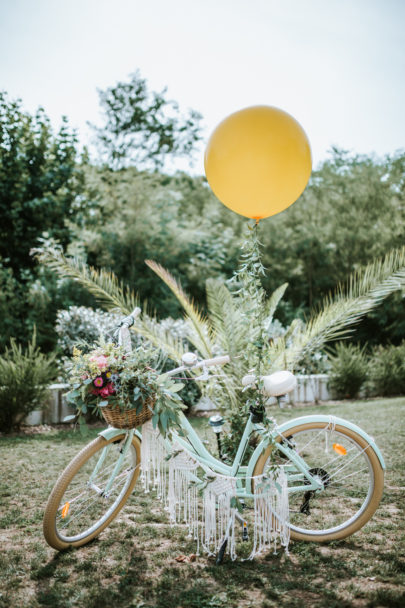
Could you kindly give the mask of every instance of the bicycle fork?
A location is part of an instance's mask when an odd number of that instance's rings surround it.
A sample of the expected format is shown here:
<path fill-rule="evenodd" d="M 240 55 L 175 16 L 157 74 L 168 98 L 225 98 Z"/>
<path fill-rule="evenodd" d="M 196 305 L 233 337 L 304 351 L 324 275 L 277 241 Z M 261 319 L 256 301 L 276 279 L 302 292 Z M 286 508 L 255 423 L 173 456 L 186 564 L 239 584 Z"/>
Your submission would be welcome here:
<path fill-rule="evenodd" d="M 97 463 L 87 483 L 88 487 L 92 489 L 104 498 L 109 498 L 109 493 L 116 477 L 119 472 L 131 445 L 134 433 L 134 429 L 130 429 L 124 442 L 120 449 L 120 455 L 104 489 L 97 486 L 94 482 L 95 477 L 103 464 L 108 453 L 112 446 L 112 444 L 107 445 L 103 450 Z"/>

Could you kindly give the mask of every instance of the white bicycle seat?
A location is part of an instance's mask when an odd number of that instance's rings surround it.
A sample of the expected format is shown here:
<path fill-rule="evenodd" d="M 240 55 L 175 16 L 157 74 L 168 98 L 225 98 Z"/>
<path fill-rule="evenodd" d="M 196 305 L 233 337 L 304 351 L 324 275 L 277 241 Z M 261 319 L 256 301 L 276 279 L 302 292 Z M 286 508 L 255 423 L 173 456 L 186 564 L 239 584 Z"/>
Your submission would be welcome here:
<path fill-rule="evenodd" d="M 276 397 L 290 392 L 296 387 L 297 383 L 296 377 L 291 372 L 287 371 L 279 371 L 267 376 L 263 376 L 264 389 L 265 395 Z"/>

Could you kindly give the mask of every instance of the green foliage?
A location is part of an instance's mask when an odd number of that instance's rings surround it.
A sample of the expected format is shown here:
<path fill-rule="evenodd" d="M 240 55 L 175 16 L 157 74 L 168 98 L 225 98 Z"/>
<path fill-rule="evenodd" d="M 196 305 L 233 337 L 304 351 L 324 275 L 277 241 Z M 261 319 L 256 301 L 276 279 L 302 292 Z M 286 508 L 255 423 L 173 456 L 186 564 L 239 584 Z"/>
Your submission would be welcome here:
<path fill-rule="evenodd" d="M 397 346 L 392 345 L 384 347 L 380 346 L 374 349 L 369 365 L 370 373 L 370 384 L 372 392 L 378 396 L 405 395 L 405 340 L 401 345 Z"/>
<path fill-rule="evenodd" d="M 55 329 L 58 335 L 58 350 L 66 357 L 71 357 L 73 352 L 73 348 L 85 344 L 94 344 L 101 336 L 106 337 L 119 323 L 122 317 L 111 313 L 107 313 L 99 309 L 94 310 L 90 308 L 82 306 L 72 306 L 65 310 L 58 310 Z"/>
<path fill-rule="evenodd" d="M 88 263 L 94 267 L 112 270 L 119 280 L 130 286 L 148 300 L 150 308 L 162 317 L 178 317 L 181 312 L 179 305 L 145 265 L 145 259 L 164 260 L 165 268 L 181 281 L 184 289 L 197 301 L 201 303 L 205 300 L 204 282 L 206 277 L 224 276 L 232 272 L 237 256 L 238 245 L 233 227 L 224 225 L 223 219 L 227 210 L 218 204 L 202 178 L 191 178 L 183 174 L 170 177 L 156 173 L 141 173 L 132 167 L 118 172 L 89 169 L 88 178 L 94 188 L 98 190 L 98 209 L 87 222 L 83 229 L 78 229 L 77 238 L 84 244 Z"/>
<path fill-rule="evenodd" d="M 0 300 L 1 311 L 5 311 L 5 322 L 0 342 L 2 351 L 12 335 L 24 344 L 35 323 L 38 331 L 38 342 L 49 348 L 55 343 L 53 323 L 58 305 L 54 278 L 49 273 L 39 272 L 30 252 L 44 232 L 56 238 L 66 247 L 72 235 L 69 223 L 82 216 L 86 201 L 82 196 L 84 191 L 84 174 L 78 162 L 76 146 L 77 142 L 76 135 L 69 129 L 65 118 L 57 134 L 53 132 L 49 120 L 41 107 L 33 116 L 23 111 L 20 101 L 10 101 L 5 94 L 0 92 L 0 213 L 2 220 L 0 227 L 0 283 L 4 288 Z"/>
<path fill-rule="evenodd" d="M 191 109 L 186 116 L 180 112 L 177 102 L 166 99 L 166 89 L 159 93 L 148 90 L 147 80 L 141 77 L 137 70 L 126 83 L 122 81 L 104 91 L 99 90 L 100 103 L 104 117 L 104 125 L 100 128 L 94 127 L 103 156 L 115 168 L 129 164 L 146 167 L 158 168 L 163 165 L 166 156 L 189 156 L 196 142 L 201 139 L 200 130 L 201 115 Z"/>
<path fill-rule="evenodd" d="M 83 173 L 77 165 L 76 136 L 68 130 L 66 118 L 57 134 L 53 133 L 49 120 L 41 107 L 34 116 L 24 112 L 19 101 L 9 101 L 4 93 L 0 93 L 0 210 L 2 221 L 0 228 L 0 255 L 18 278 L 23 278 L 24 269 L 33 269 L 34 263 L 30 255 L 30 249 L 35 246 L 39 237 L 47 230 L 65 246 L 69 241 L 70 233 L 66 220 L 73 219 L 80 204 L 79 195 L 83 189 Z"/>
<path fill-rule="evenodd" d="M 68 400 L 76 406 L 79 422 L 83 423 L 82 415 L 100 413 L 103 408 L 108 406 L 124 411 L 135 410 L 139 415 L 145 407 L 153 413 L 152 420 L 154 427 L 158 426 L 164 436 L 172 426 L 180 426 L 179 413 L 184 407 L 177 392 L 183 388 L 183 384 L 176 383 L 164 374 L 159 374 L 155 369 L 159 367 L 158 354 L 155 350 L 143 344 L 129 352 L 124 348 L 100 339 L 97 348 L 88 353 L 82 353 L 79 349 L 74 349 L 71 369 L 70 382 L 72 389 L 67 395 Z"/>
<path fill-rule="evenodd" d="M 5 265 L 0 258 L 0 317 L 2 321 L 2 330 L 0 334 L 0 352 L 3 352 L 12 335 L 19 335 L 23 333 L 22 328 L 17 327 L 18 319 L 23 317 L 24 311 L 24 290 L 23 286 L 15 277 L 12 269 Z"/>
<path fill-rule="evenodd" d="M 88 263 L 94 267 L 110 269 L 120 280 L 133 287 L 159 316 L 178 316 L 182 312 L 177 302 L 144 264 L 144 259 L 152 259 L 164 264 L 165 268 L 182 284 L 184 290 L 203 308 L 206 303 L 205 278 L 229 278 L 236 269 L 239 256 L 239 243 L 244 231 L 243 219 L 219 204 L 203 179 L 182 174 L 171 176 L 141 172 L 132 167 L 116 171 L 87 167 L 87 187 L 98 192 L 98 205 L 91 217 L 76 232 L 76 238 L 82 242 Z M 261 279 L 266 293 L 271 293 L 288 279 L 290 288 L 278 306 L 276 316 L 286 327 L 296 318 L 306 318 L 340 282 L 344 282 L 347 276 L 403 243 L 405 234 L 403 170 L 405 163 L 404 152 L 381 159 L 352 155 L 333 149 L 330 158 L 314 172 L 309 185 L 298 202 L 283 212 L 261 223 L 262 263 L 269 271 Z M 368 314 L 359 327 L 359 340 L 377 343 L 389 340 L 399 344 L 404 334 L 405 312 L 401 298 L 398 294 L 387 299 L 378 310 Z"/>
<path fill-rule="evenodd" d="M 352 344 L 338 343 L 336 346 L 335 355 L 330 356 L 331 368 L 329 374 L 329 386 L 338 398 L 353 398 L 357 397 L 367 378 L 368 366 L 367 358 L 365 352 L 365 348 Z"/>
<path fill-rule="evenodd" d="M 290 323 L 296 310 L 302 309 L 301 318 L 313 307 L 321 304 L 323 298 L 340 282 L 345 281 L 347 276 L 376 258 L 384 255 L 393 248 L 402 246 L 405 235 L 405 217 L 403 211 L 405 196 L 405 184 L 403 179 L 405 164 L 405 155 L 403 151 L 381 159 L 351 154 L 333 147 L 329 159 L 313 172 L 309 185 L 297 203 L 269 221 L 264 238 L 263 263 L 271 269 L 264 282 L 265 289 L 269 292 L 287 278 L 290 284 L 288 295 L 289 308 L 282 307 L 279 313 L 284 325 Z M 377 343 L 395 338 L 398 344 L 403 334 L 396 329 L 405 323 L 404 308 L 397 297 L 391 299 L 364 321 L 359 329 L 358 339 L 363 342 L 370 341 Z"/>
<path fill-rule="evenodd" d="M 57 371 L 55 355 L 47 356 L 42 354 L 36 344 L 36 336 L 35 331 L 26 349 L 25 349 L 12 338 L 10 345 L 0 359 L 0 431 L 7 433 L 14 429 L 19 427 L 27 415 L 35 409 L 41 408 L 44 404 L 44 400 L 49 383 L 55 378 Z"/>
<path fill-rule="evenodd" d="M 231 362 L 217 380 L 212 390 L 217 403 L 231 419 L 234 411 L 237 417 L 246 399 L 240 388 L 241 379 L 252 367 L 259 379 L 263 368 L 263 373 L 284 369 L 296 370 L 302 361 L 321 349 L 326 342 L 348 335 L 355 324 L 385 298 L 405 284 L 405 248 L 392 252 L 382 260 L 378 260 L 350 276 L 346 288 L 340 286 L 334 295 L 325 300 L 322 308 L 311 316 L 306 324 L 296 319 L 283 335 L 272 341 L 266 340 L 266 329 L 273 316 L 275 307 L 285 290 L 285 284 L 266 301 L 264 293 L 258 298 L 261 303 L 260 309 L 255 309 L 255 292 L 262 290 L 257 280 L 257 271 L 262 269 L 260 261 L 257 237 L 256 233 L 251 233 L 253 239 L 242 259 L 241 274 L 236 275 L 241 287 L 233 293 L 222 283 L 208 282 L 208 302 L 211 310 L 207 319 L 187 296 L 179 283 L 161 265 L 151 262 L 147 263 L 171 290 L 185 311 L 185 320 L 189 327 L 188 340 L 204 359 L 226 351 L 231 357 Z M 114 276 L 88 268 L 83 264 L 65 257 L 58 249 L 43 250 L 41 259 L 62 275 L 69 275 L 91 290 L 109 308 L 129 312 L 126 294 Z M 159 348 L 175 361 L 179 362 L 184 351 L 184 344 L 157 327 L 156 321 L 147 316 L 142 316 L 133 329 Z M 249 315 L 249 306 L 256 310 L 256 314 Z M 254 402 L 262 399 L 260 395 L 252 397 Z M 129 294 L 131 303 L 134 297 Z M 252 347 L 252 335 L 255 340 Z"/>

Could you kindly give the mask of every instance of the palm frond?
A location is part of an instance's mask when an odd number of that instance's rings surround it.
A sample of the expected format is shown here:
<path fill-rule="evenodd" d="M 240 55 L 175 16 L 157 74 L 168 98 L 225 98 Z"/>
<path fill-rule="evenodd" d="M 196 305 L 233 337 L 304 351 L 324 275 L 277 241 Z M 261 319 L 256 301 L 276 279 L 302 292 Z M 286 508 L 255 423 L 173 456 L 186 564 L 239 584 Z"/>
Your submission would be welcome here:
<path fill-rule="evenodd" d="M 181 358 L 185 351 L 183 341 L 179 338 L 172 335 L 169 331 L 162 328 L 155 319 L 143 313 L 142 316 L 137 318 L 135 323 L 131 328 L 133 330 L 159 349 L 163 351 L 172 360 L 179 364 L 181 363 Z"/>
<path fill-rule="evenodd" d="M 283 297 L 286 290 L 288 286 L 288 283 L 284 283 L 275 290 L 267 301 L 265 305 L 265 313 L 264 315 L 268 324 L 272 321 L 272 320 L 277 307 L 280 301 Z"/>
<path fill-rule="evenodd" d="M 137 296 L 128 288 L 121 283 L 113 273 L 88 267 L 84 262 L 73 258 L 65 257 L 59 248 L 49 248 L 36 255 L 38 259 L 57 273 L 61 278 L 69 278 L 76 281 L 93 294 L 102 307 L 111 311 L 121 312 L 125 315 L 130 314 L 139 303 Z M 142 317 L 137 319 L 132 329 L 165 353 L 174 361 L 180 362 L 184 349 L 181 339 L 174 337 L 167 331 L 160 327 L 157 322 L 144 311 Z"/>
<path fill-rule="evenodd" d="M 353 326 L 357 323 L 368 313 L 381 303 L 383 299 L 395 291 L 405 287 L 405 247 L 388 253 L 383 259 L 370 263 L 363 271 L 357 271 L 350 276 L 346 287 L 339 285 L 334 295 L 327 297 L 318 313 L 312 316 L 302 331 L 296 332 L 293 336 L 290 345 L 285 345 L 284 361 L 289 369 L 293 369 L 296 364 L 302 357 L 319 349 L 328 341 L 348 337 L 353 330 Z M 270 349 L 274 367 L 280 367 L 283 354 L 283 343 L 279 341 Z"/>
<path fill-rule="evenodd" d="M 231 357 L 239 353 L 245 344 L 245 339 L 246 329 L 240 311 L 236 306 L 235 299 L 222 280 L 218 279 L 207 279 L 206 284 L 207 305 L 209 312 L 209 318 L 211 322 L 216 340 L 223 352 L 228 353 Z"/>
<path fill-rule="evenodd" d="M 244 367 L 245 362 L 242 357 L 238 357 L 245 347 L 246 343 L 246 325 L 243 321 L 241 311 L 237 308 L 235 299 L 221 279 L 208 279 L 206 282 L 207 304 L 216 342 L 220 347 L 222 352 L 230 355 L 231 361 L 226 367 L 226 372 L 219 383 L 219 389 L 216 393 L 216 401 L 227 401 L 226 407 L 238 405 L 239 401 L 237 391 L 242 377 L 247 371 Z M 220 395 L 221 390 L 226 395 Z"/>
<path fill-rule="evenodd" d="M 75 258 L 69 258 L 64 255 L 62 251 L 56 248 L 48 248 L 36 256 L 39 261 L 53 270 L 62 278 L 69 278 L 79 283 L 86 289 L 95 296 L 96 300 L 107 310 L 129 314 L 135 307 L 139 305 L 139 300 L 137 296 L 133 291 L 118 280 L 114 273 L 103 270 L 98 270 L 85 264 L 82 260 Z"/>
<path fill-rule="evenodd" d="M 158 275 L 174 294 L 182 306 L 185 312 L 186 319 L 189 323 L 192 330 L 189 337 L 190 340 L 204 358 L 212 357 L 211 328 L 203 316 L 198 309 L 188 297 L 180 284 L 166 269 L 159 264 L 150 260 L 145 260 L 146 264 Z"/>

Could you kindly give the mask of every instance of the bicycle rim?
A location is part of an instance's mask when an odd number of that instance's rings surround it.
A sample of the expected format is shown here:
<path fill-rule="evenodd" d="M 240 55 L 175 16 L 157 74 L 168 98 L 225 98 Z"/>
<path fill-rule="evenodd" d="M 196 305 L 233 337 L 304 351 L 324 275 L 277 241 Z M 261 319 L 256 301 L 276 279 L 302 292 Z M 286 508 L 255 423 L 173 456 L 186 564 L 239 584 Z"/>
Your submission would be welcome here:
<path fill-rule="evenodd" d="M 323 489 L 316 491 L 305 490 L 292 491 L 299 486 L 303 487 L 308 483 L 294 466 L 288 461 L 290 520 L 291 537 L 295 539 L 321 541 L 343 538 L 355 532 L 368 521 L 376 509 L 381 497 L 383 482 L 383 472 L 374 451 L 363 438 L 353 431 L 341 425 L 332 426 L 328 424 L 315 422 L 291 428 L 286 434 L 286 441 L 303 458 L 313 475 L 323 482 Z M 287 460 L 277 451 L 276 462 L 285 465 Z M 271 462 L 269 457 L 262 464 L 264 473 Z"/>
<path fill-rule="evenodd" d="M 134 486 L 139 473 L 140 458 L 139 441 L 134 438 L 108 491 L 107 486 L 118 461 L 126 438 L 124 434 L 108 442 L 99 437 L 81 451 L 62 474 L 50 496 L 44 518 L 44 532 L 46 540 L 51 546 L 60 549 L 73 545 L 79 546 L 93 539 L 113 520 L 125 503 Z"/>

